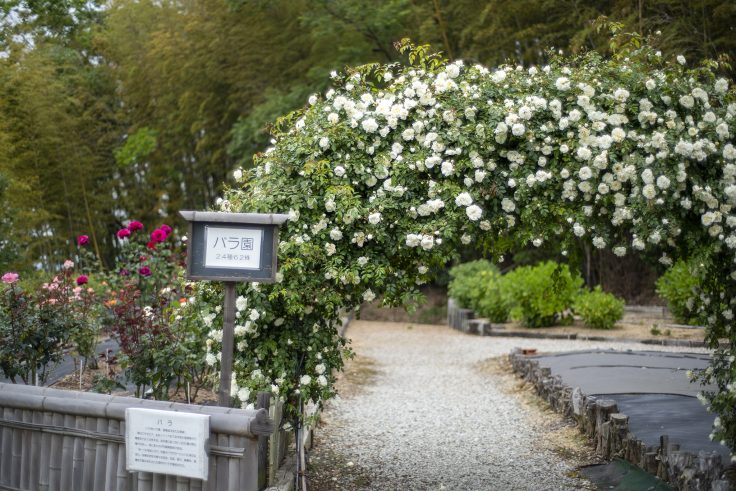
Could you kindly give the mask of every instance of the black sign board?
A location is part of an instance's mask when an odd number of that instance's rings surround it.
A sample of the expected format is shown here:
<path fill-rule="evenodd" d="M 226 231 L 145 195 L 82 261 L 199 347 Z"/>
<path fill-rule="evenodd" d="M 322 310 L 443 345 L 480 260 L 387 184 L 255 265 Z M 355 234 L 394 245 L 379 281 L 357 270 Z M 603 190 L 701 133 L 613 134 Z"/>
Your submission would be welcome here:
<path fill-rule="evenodd" d="M 288 216 L 283 214 L 262 214 L 183 211 L 181 215 L 190 222 L 189 238 L 187 244 L 187 278 L 194 280 L 205 280 L 245 282 L 273 282 L 277 268 L 278 226 L 285 222 Z"/>

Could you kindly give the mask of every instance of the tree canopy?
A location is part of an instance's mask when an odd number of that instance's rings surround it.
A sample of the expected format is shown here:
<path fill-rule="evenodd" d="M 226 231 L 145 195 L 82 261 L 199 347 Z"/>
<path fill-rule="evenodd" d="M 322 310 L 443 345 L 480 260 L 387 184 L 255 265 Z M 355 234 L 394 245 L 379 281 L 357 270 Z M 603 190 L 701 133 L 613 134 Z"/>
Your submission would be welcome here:
<path fill-rule="evenodd" d="M 547 64 L 551 45 L 572 54 L 589 50 L 610 53 L 609 38 L 590 22 L 601 15 L 624 25 L 623 30 L 650 33 L 661 30 L 654 43 L 666 56 L 682 54 L 692 61 L 734 54 L 736 7 L 728 1 L 577 2 L 540 0 L 476 2 L 465 0 L 390 0 L 368 10 L 361 0 L 286 1 L 216 0 L 157 1 L 15 0 L 0 5 L 0 172 L 7 184 L 6 196 L 12 206 L 14 240 L 20 253 L 3 266 L 28 267 L 37 263 L 52 268 L 73 252 L 73 236 L 81 229 L 91 232 L 99 258 L 109 265 L 118 248 L 112 233 L 130 218 L 177 221 L 176 211 L 181 208 L 207 208 L 223 192 L 223 183 L 233 183 L 232 170 L 251 167 L 252 156 L 269 144 L 271 120 L 298 107 L 309 94 L 326 89 L 330 71 L 364 63 L 408 61 L 392 45 L 405 36 L 443 51 L 445 57 L 494 66 L 507 60 L 527 66 Z"/>

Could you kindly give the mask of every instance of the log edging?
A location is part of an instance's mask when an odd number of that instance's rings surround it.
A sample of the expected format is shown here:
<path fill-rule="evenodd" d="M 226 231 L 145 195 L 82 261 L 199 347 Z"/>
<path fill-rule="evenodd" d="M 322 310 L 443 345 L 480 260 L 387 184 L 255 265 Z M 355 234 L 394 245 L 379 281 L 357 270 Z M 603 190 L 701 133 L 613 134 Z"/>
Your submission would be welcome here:
<path fill-rule="evenodd" d="M 680 450 L 679 445 L 669 441 L 668 435 L 662 435 L 658 446 L 649 446 L 637 438 L 629 429 L 629 417 L 619 412 L 615 400 L 586 395 L 580 389 L 565 385 L 559 375 L 552 376 L 550 368 L 540 366 L 539 361 L 517 350 L 509 356 L 513 371 L 533 386 L 538 395 L 548 402 L 557 412 L 576 421 L 579 429 L 593 441 L 596 454 L 606 459 L 617 457 L 622 458 L 681 490 L 692 491 L 728 491 L 733 489 L 725 473 L 734 467 L 728 463 L 724 464 L 720 455 L 701 451 L 697 454 Z"/>

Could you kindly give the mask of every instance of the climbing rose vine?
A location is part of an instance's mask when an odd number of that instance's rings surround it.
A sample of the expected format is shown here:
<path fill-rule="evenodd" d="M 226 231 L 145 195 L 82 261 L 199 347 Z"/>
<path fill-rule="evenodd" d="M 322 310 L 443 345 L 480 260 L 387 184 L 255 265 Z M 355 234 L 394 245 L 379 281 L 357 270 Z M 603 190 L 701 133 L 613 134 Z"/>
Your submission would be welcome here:
<path fill-rule="evenodd" d="M 332 75 L 334 88 L 310 98 L 308 106 L 278 121 L 271 147 L 256 158 L 254 170 L 236 174 L 241 188 L 230 190 L 218 204 L 222 211 L 288 212 L 291 220 L 282 228 L 277 282 L 272 285 L 244 285 L 240 291 L 236 337 L 238 351 L 232 390 L 246 404 L 257 390 L 266 388 L 283 397 L 291 408 L 299 396 L 319 402 L 334 395 L 332 370 L 341 368 L 345 347 L 337 331 L 339 308 L 352 309 L 381 295 L 385 304 L 407 304 L 419 296 L 417 288 L 468 243 L 478 243 L 496 255 L 526 243 L 558 242 L 562 248 L 581 237 L 599 248 L 609 248 L 618 256 L 652 250 L 666 266 L 677 257 L 698 257 L 693 273 L 701 279 L 702 290 L 693 293 L 691 302 L 707 326 L 707 343 L 716 350 L 713 365 L 699 377 L 719 389 L 704 395 L 705 402 L 721 416 L 713 436 L 733 448 L 736 444 L 736 348 L 721 341 L 736 338 L 731 326 L 736 295 L 736 149 L 732 143 L 736 102 L 728 81 L 715 75 L 716 63 L 694 68 L 665 58 L 646 47 L 609 61 L 593 53 L 573 58 L 554 57 L 549 66 L 528 68 L 504 66 L 493 69 L 456 62 L 448 64 L 412 51 L 413 66 L 367 66 Z M 220 292 L 207 285 L 198 294 L 212 326 L 209 363 L 217 364 L 221 335 Z"/>

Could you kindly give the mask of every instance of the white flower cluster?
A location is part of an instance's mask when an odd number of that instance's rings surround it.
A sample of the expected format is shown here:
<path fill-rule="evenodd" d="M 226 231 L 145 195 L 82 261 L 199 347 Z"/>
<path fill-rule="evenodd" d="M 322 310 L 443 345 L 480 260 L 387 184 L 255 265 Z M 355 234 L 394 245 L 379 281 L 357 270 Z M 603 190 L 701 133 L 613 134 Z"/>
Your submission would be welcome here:
<path fill-rule="evenodd" d="M 485 238 L 502 245 L 522 238 L 538 248 L 569 236 L 590 240 L 595 248 L 610 248 L 617 257 L 648 249 L 657 250 L 660 263 L 670 265 L 681 242 L 695 237 L 728 257 L 721 266 L 736 279 L 736 148 L 731 140 L 736 131 L 736 100 L 727 80 L 687 71 L 685 58 L 674 64 L 653 56 L 653 61 L 604 61 L 592 56 L 567 67 L 560 59 L 549 66 L 531 69 L 503 65 L 493 70 L 456 62 L 436 69 L 387 67 L 378 87 L 368 83 L 362 70 L 333 78 L 337 87 L 311 100 L 293 128 L 276 134 L 272 148 L 258 157 L 255 176 L 247 189 L 227 196 L 231 209 L 289 210 L 290 220 L 283 226 L 279 257 L 291 289 L 300 284 L 297 297 L 315 291 L 303 301 L 329 320 L 314 317 L 321 328 L 330 327 L 336 304 L 351 307 L 379 296 L 396 303 L 462 246 Z M 264 323 L 251 317 L 252 308 L 262 316 L 294 317 L 293 324 L 303 323 L 299 300 L 280 290 L 272 296 L 286 301 L 265 306 L 250 300 L 240 308 L 244 321 Z M 718 299 L 716 316 L 733 317 L 736 301 Z M 318 390 L 320 373 L 310 372 L 298 390 Z M 255 327 L 242 321 L 243 331 Z"/>

